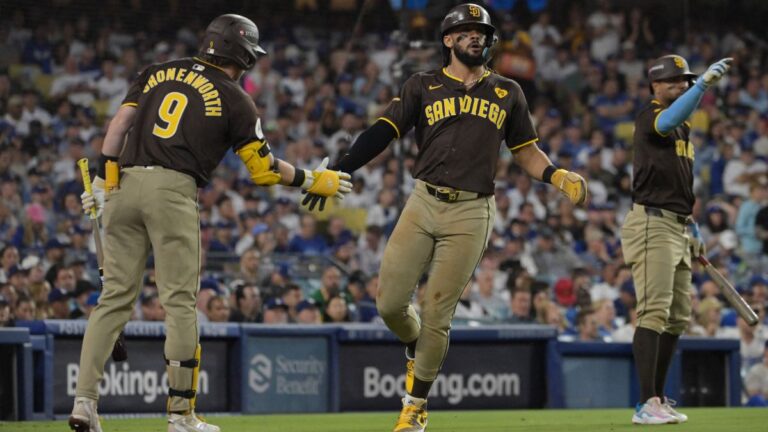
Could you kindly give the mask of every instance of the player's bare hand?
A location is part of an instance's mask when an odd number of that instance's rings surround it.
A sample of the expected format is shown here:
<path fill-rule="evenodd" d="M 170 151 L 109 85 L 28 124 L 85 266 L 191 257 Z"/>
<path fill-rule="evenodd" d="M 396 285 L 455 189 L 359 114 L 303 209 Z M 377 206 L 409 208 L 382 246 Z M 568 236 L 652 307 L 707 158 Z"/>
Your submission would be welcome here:
<path fill-rule="evenodd" d="M 105 185 L 104 180 L 99 177 L 94 177 L 92 184 L 93 195 L 83 191 L 80 197 L 83 210 L 86 214 L 90 213 L 92 208 L 96 207 L 97 217 L 101 215 L 104 207 Z"/>
<path fill-rule="evenodd" d="M 698 80 L 706 88 L 716 84 L 728 71 L 730 69 L 733 58 L 727 57 L 729 58 L 724 58 L 712 64 Z"/>
<path fill-rule="evenodd" d="M 551 183 L 555 186 L 575 205 L 580 205 L 585 203 L 587 198 L 587 182 L 582 176 L 574 172 L 567 171 L 563 169 L 558 169 L 552 174 Z"/>

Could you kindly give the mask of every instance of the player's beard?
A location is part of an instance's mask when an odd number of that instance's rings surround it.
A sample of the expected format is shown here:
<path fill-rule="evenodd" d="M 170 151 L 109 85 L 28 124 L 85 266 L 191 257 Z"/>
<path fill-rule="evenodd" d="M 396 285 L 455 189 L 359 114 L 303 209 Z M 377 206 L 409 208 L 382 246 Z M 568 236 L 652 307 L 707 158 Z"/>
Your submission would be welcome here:
<path fill-rule="evenodd" d="M 456 58 L 465 65 L 469 67 L 474 67 L 482 65 L 484 63 L 483 50 L 477 55 L 473 55 L 467 50 L 462 50 L 458 45 L 454 45 L 452 49 Z"/>

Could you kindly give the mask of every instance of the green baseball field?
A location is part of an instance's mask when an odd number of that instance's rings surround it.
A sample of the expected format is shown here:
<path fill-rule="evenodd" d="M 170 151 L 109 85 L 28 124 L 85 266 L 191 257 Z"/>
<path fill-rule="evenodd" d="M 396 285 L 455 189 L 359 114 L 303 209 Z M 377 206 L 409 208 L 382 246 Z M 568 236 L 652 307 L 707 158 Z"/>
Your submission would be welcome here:
<path fill-rule="evenodd" d="M 628 409 L 590 410 L 451 411 L 434 411 L 430 413 L 428 432 L 470 431 L 497 432 L 565 432 L 638 431 L 642 429 L 661 429 L 667 432 L 764 432 L 768 431 L 768 408 L 689 408 L 680 410 L 689 415 L 690 420 L 686 424 L 655 426 L 635 426 L 630 423 L 632 411 Z M 338 432 L 391 431 L 398 413 L 369 413 L 267 415 L 259 416 L 212 416 L 207 418 L 211 423 L 219 425 L 224 432 Z M 149 418 L 107 418 L 102 420 L 103 432 L 135 432 L 166 431 L 166 426 L 163 417 Z M 27 432 L 63 431 L 69 429 L 65 421 L 46 421 L 42 422 L 0 423 L 0 431 Z"/>

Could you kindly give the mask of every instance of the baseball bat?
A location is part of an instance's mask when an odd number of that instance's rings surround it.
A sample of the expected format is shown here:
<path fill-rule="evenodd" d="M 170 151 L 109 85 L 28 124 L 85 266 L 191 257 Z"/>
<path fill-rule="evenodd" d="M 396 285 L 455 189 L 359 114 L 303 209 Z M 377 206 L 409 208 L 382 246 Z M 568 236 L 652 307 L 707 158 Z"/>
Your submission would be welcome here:
<path fill-rule="evenodd" d="M 731 283 L 713 266 L 706 257 L 699 255 L 698 260 L 712 279 L 720 288 L 724 296 L 737 312 L 739 316 L 747 322 L 749 326 L 754 326 L 758 323 L 759 319 L 754 311 L 738 293 Z"/>
<path fill-rule="evenodd" d="M 98 268 L 100 283 L 100 287 L 103 293 L 104 282 L 103 261 L 104 263 L 103 249 L 100 232 L 100 224 L 97 215 L 97 210 L 95 206 L 91 208 L 89 216 L 91 220 L 94 239 L 96 249 Z M 113 348 L 112 355 L 113 360 L 117 362 L 123 361 L 127 359 L 127 350 L 126 350 L 124 333 L 121 331 L 117 339 Z M 85 192 L 92 195 L 93 193 L 87 158 L 78 159 L 78 165 L 81 171 L 82 178 Z"/>

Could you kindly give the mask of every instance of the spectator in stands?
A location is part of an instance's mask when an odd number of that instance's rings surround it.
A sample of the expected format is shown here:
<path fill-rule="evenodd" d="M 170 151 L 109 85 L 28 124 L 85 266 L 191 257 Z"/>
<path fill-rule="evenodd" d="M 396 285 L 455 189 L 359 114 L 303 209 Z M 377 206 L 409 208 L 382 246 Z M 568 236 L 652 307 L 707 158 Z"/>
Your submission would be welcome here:
<path fill-rule="evenodd" d="M 287 307 L 279 297 L 275 297 L 266 301 L 264 305 L 263 318 L 263 324 L 287 324 L 289 319 Z"/>
<path fill-rule="evenodd" d="M 541 270 L 546 269 L 546 276 L 553 280 L 569 276 L 573 269 L 581 266 L 581 262 L 571 249 L 563 247 L 555 241 L 553 232 L 549 228 L 544 228 L 538 233 L 536 247 L 532 255 L 536 267 Z"/>
<path fill-rule="evenodd" d="M 480 269 L 477 274 L 473 285 L 470 291 L 470 299 L 474 304 L 478 304 L 487 315 L 487 318 L 493 320 L 502 320 L 507 317 L 509 310 L 507 306 L 507 301 L 495 290 L 494 283 L 496 271 L 487 269 Z"/>
<path fill-rule="evenodd" d="M 91 293 L 95 292 L 96 288 L 90 282 L 83 280 L 77 280 L 75 289 L 70 295 L 73 300 L 74 306 L 70 313 L 70 319 L 87 319 L 86 312 L 87 306 L 87 302 Z"/>
<path fill-rule="evenodd" d="M 380 226 L 376 225 L 368 225 L 365 230 L 365 234 L 359 239 L 357 251 L 360 269 L 366 274 L 371 275 L 378 272 L 379 267 L 380 267 L 386 240 Z"/>
<path fill-rule="evenodd" d="M 12 245 L 7 245 L 0 250 L 0 283 L 4 283 L 8 281 L 9 273 L 11 269 L 19 264 L 20 258 L 18 249 Z"/>
<path fill-rule="evenodd" d="M 295 322 L 297 314 L 296 307 L 303 299 L 303 294 L 301 288 L 297 285 L 292 283 L 288 283 L 282 291 L 280 298 L 288 310 L 289 322 Z"/>
<path fill-rule="evenodd" d="M 530 289 L 519 288 L 512 291 L 509 304 L 510 304 L 510 315 L 506 320 L 506 322 L 514 324 L 527 323 L 533 323 L 533 318 L 531 315 L 531 293 Z"/>
<path fill-rule="evenodd" d="M 263 321 L 262 312 L 262 300 L 259 288 L 254 284 L 248 281 L 242 280 L 235 280 L 231 285 L 234 306 L 231 310 L 229 322 L 256 323 Z"/>
<path fill-rule="evenodd" d="M 74 294 L 77 286 L 77 281 L 75 277 L 74 272 L 70 267 L 62 266 L 56 270 L 54 283 L 53 286 L 54 288 L 63 290 L 69 295 Z"/>
<path fill-rule="evenodd" d="M 735 231 L 739 237 L 742 256 L 754 272 L 755 271 L 759 272 L 761 268 L 760 263 L 760 258 L 762 250 L 762 242 L 758 237 L 756 228 L 757 220 L 757 216 L 761 208 L 768 203 L 768 188 L 763 184 L 758 181 L 750 182 L 749 199 L 741 203 L 734 227 Z"/>
<path fill-rule="evenodd" d="M 328 299 L 325 305 L 323 315 L 323 323 L 342 323 L 351 321 L 349 312 L 348 303 L 344 298 L 338 295 L 335 295 Z"/>
<path fill-rule="evenodd" d="M 763 352 L 763 358 L 762 362 L 752 366 L 747 373 L 744 379 L 746 389 L 749 399 L 747 406 L 768 406 L 768 342 L 766 342 Z"/>
<path fill-rule="evenodd" d="M 321 310 L 324 310 L 327 303 L 332 297 L 341 295 L 348 303 L 352 301 L 345 289 L 343 292 L 341 285 L 341 272 L 334 266 L 328 266 L 323 270 L 320 282 L 321 282 L 320 288 L 314 291 L 310 296 L 316 303 Z"/>
<path fill-rule="evenodd" d="M 593 304 L 594 318 L 598 325 L 598 334 L 605 339 L 609 338 L 617 328 L 615 321 L 616 315 L 614 306 L 612 301 L 607 299 L 597 301 Z"/>
<path fill-rule="evenodd" d="M 36 316 L 35 303 L 32 298 L 25 295 L 22 295 L 18 297 L 13 313 L 15 321 L 28 321 L 35 320 Z"/>
<path fill-rule="evenodd" d="M 691 332 L 696 335 L 714 337 L 718 334 L 720 327 L 722 304 L 716 297 L 709 297 L 702 300 L 698 305 L 698 309 L 694 315 L 696 318 L 696 323 L 691 327 Z"/>
<path fill-rule="evenodd" d="M 576 322 L 578 333 L 578 341 L 585 342 L 602 342 L 604 341 L 599 332 L 599 326 L 593 310 L 588 308 L 580 311 L 577 316 Z"/>
<path fill-rule="evenodd" d="M 201 280 L 200 289 L 197 294 L 196 307 L 197 318 L 199 323 L 205 323 L 209 322 L 207 311 L 207 307 L 210 299 L 213 297 L 218 295 L 218 287 L 215 282 L 208 280 Z"/>
<path fill-rule="evenodd" d="M 227 322 L 230 315 L 230 309 L 228 299 L 221 295 L 214 295 L 208 300 L 206 308 L 206 314 L 208 318 L 208 322 Z"/>
<path fill-rule="evenodd" d="M 634 304 L 627 312 L 629 319 L 615 329 L 610 335 L 611 341 L 616 342 L 631 343 L 633 339 L 635 330 L 637 326 L 637 316 Z"/>
<path fill-rule="evenodd" d="M 157 293 L 153 293 L 143 294 L 140 297 L 140 302 L 141 320 L 146 321 L 165 321 L 165 311 L 162 306 Z"/>
<path fill-rule="evenodd" d="M 0 296 L 0 328 L 5 327 L 9 327 L 13 325 L 13 321 L 10 304 L 8 302 L 4 297 Z"/>
<path fill-rule="evenodd" d="M 768 174 L 768 165 L 763 161 L 756 158 L 752 142 L 743 142 L 741 145 L 741 152 L 738 158 L 730 160 L 726 165 L 723 175 L 723 180 L 725 192 L 732 195 L 746 199 L 749 198 L 749 186 L 751 182 L 758 180 L 758 176 Z"/>
<path fill-rule="evenodd" d="M 296 307 L 297 316 L 296 317 L 296 323 L 301 324 L 308 325 L 321 324 L 321 317 L 318 310 L 314 300 L 310 299 L 305 299 L 298 303 Z"/>
<path fill-rule="evenodd" d="M 48 297 L 48 302 L 51 310 L 50 319 L 70 319 L 70 314 L 69 295 L 65 290 L 58 288 L 53 288 Z"/>
<path fill-rule="evenodd" d="M 299 233 L 292 238 L 288 247 L 288 252 L 299 253 L 309 255 L 315 255 L 324 253 L 327 248 L 325 239 L 316 231 L 316 218 L 311 214 L 303 214 L 301 217 Z"/>

